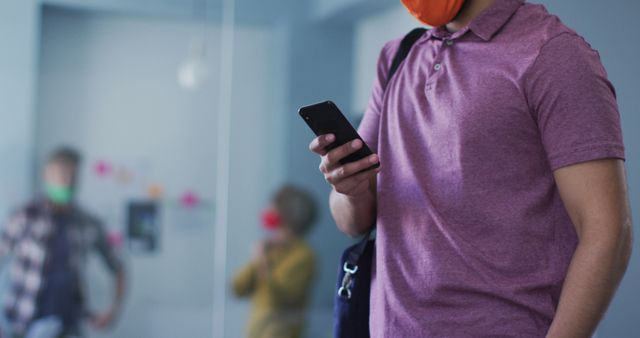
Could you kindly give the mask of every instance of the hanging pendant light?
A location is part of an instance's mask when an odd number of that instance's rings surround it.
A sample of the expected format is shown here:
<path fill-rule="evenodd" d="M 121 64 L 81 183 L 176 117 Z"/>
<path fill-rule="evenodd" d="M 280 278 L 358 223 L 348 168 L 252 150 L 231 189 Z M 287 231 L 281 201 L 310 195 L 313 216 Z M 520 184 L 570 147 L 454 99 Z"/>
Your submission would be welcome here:
<path fill-rule="evenodd" d="M 177 75 L 178 84 L 183 88 L 187 90 L 194 90 L 198 88 L 207 80 L 209 72 L 206 61 L 206 36 L 207 12 L 206 0 L 193 0 L 193 18 L 200 26 L 191 38 L 189 44 L 187 58 L 182 62 L 178 68 Z"/>
<path fill-rule="evenodd" d="M 180 66 L 177 73 L 178 82 L 181 87 L 188 90 L 194 90 L 200 87 L 206 80 L 208 76 L 208 68 L 205 61 L 205 43 L 204 39 L 194 37 L 190 43 L 188 55 L 185 61 Z"/>

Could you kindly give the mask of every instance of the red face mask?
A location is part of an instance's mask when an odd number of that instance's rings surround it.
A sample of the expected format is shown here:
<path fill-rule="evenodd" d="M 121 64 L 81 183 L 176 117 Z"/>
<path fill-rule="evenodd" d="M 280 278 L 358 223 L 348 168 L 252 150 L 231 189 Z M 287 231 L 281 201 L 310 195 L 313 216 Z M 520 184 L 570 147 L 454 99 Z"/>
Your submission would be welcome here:
<path fill-rule="evenodd" d="M 465 0 L 401 0 L 401 1 L 411 14 L 419 20 L 427 25 L 434 27 L 439 27 L 452 21 L 458 14 Z"/>
<path fill-rule="evenodd" d="M 280 216 L 278 212 L 272 209 L 267 209 L 262 212 L 261 217 L 261 221 L 262 225 L 265 230 L 272 231 L 278 229 L 281 225 L 282 221 Z"/>

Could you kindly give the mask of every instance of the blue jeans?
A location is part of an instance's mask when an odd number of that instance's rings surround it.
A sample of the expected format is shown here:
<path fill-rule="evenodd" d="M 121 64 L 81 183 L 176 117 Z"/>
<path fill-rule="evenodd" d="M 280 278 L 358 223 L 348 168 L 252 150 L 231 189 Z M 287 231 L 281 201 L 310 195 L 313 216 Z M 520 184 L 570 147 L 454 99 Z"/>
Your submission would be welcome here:
<path fill-rule="evenodd" d="M 30 325 L 24 337 L 25 338 L 61 338 L 82 337 L 78 334 L 77 330 L 73 330 L 73 332 L 68 332 L 63 326 L 62 320 L 55 316 L 49 316 L 34 320 Z"/>

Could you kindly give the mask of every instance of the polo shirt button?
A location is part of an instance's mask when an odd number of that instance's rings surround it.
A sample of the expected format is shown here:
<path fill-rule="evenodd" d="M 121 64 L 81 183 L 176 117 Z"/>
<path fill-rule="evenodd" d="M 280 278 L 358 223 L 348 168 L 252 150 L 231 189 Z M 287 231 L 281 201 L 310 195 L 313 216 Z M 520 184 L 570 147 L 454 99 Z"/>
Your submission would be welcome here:
<path fill-rule="evenodd" d="M 448 39 L 447 41 L 446 39 L 446 44 L 449 46 L 453 45 L 453 40 Z"/>
<path fill-rule="evenodd" d="M 439 70 L 440 70 L 442 66 L 441 65 L 440 63 L 436 63 L 434 66 L 434 70 L 438 71 Z"/>

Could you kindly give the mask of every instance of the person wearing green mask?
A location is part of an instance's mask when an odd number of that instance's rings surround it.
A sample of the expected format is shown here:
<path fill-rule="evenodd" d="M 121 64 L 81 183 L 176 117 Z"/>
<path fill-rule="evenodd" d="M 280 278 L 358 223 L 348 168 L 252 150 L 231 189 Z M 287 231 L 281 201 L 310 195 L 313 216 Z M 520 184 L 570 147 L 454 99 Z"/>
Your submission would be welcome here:
<path fill-rule="evenodd" d="M 123 265 L 109 243 L 100 221 L 80 208 L 75 201 L 75 191 L 80 164 L 80 154 L 73 149 L 64 147 L 53 151 L 44 165 L 42 195 L 18 211 L 3 228 L 0 237 L 0 258 L 13 254 L 10 288 L 5 294 L 5 316 L 10 327 L 5 329 L 13 337 L 59 337 L 82 336 L 81 328 L 86 320 L 99 329 L 107 328 L 114 322 L 120 309 L 125 289 L 125 273 Z M 91 250 L 97 251 L 103 258 L 115 281 L 114 299 L 111 307 L 103 312 L 91 312 L 84 301 L 85 290 L 84 277 L 88 255 Z"/>

